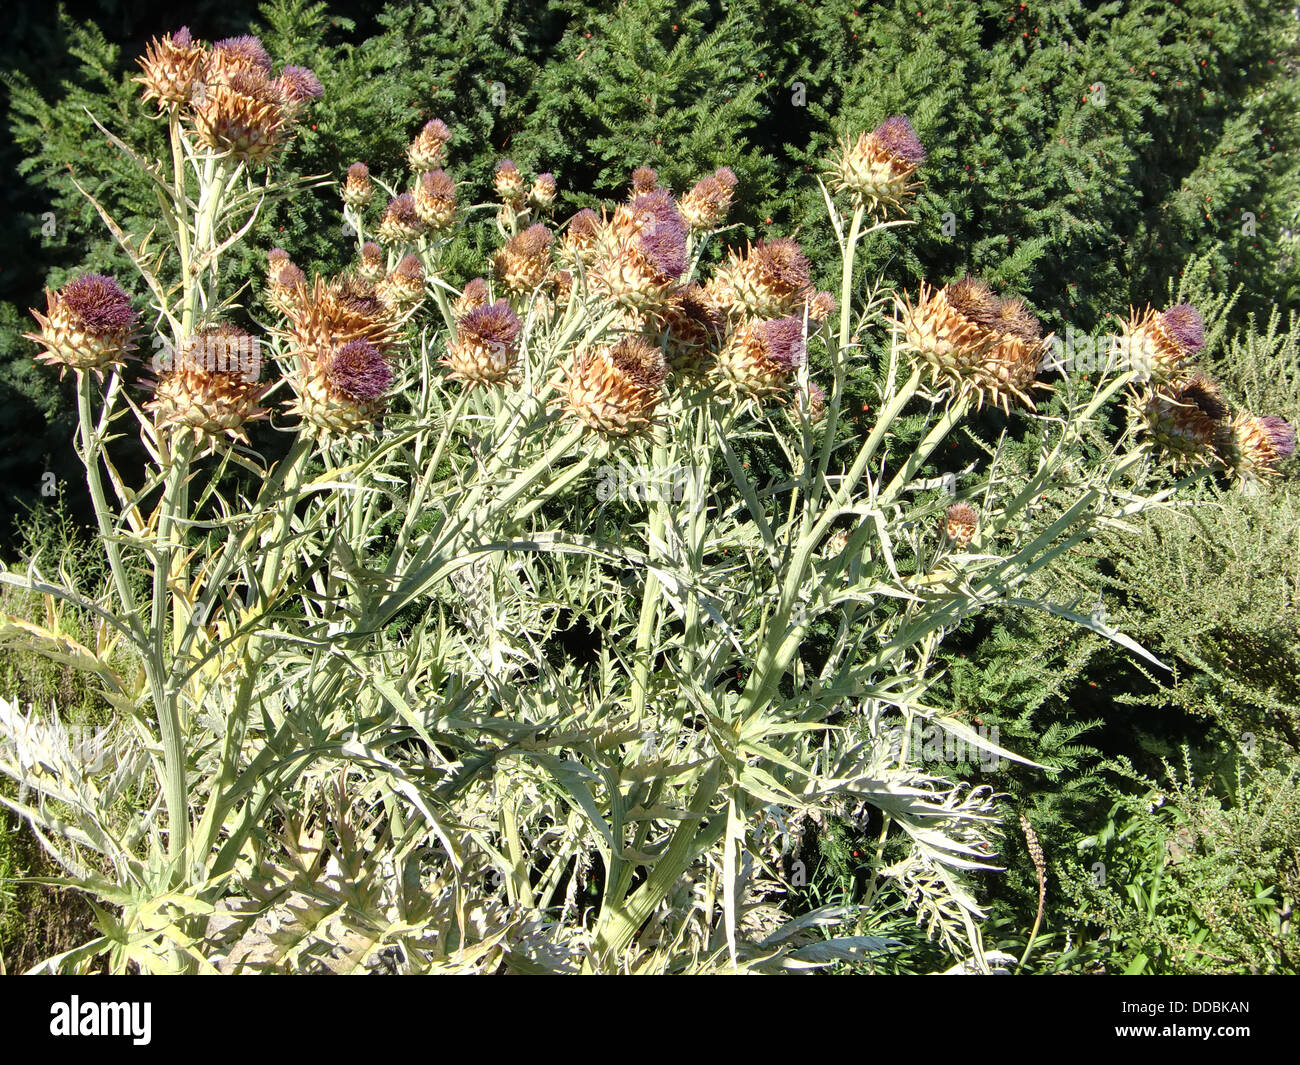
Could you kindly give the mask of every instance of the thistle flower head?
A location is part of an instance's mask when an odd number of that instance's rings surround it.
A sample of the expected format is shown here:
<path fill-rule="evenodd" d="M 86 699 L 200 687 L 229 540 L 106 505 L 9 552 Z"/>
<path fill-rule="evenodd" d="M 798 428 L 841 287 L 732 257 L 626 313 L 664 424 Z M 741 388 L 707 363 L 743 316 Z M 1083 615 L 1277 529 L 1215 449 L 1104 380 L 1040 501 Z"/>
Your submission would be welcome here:
<path fill-rule="evenodd" d="M 339 395 L 360 403 L 372 402 L 383 397 L 392 386 L 393 378 L 392 369 L 377 347 L 363 340 L 358 339 L 345 344 L 332 355 L 327 373 L 330 385 Z"/>
<path fill-rule="evenodd" d="M 544 209 L 552 206 L 555 200 L 557 192 L 557 183 L 554 174 L 546 171 L 537 175 L 529 194 L 530 201 L 537 206 Z"/>
<path fill-rule="evenodd" d="M 143 74 L 135 80 L 144 86 L 143 99 L 156 99 L 160 111 L 170 106 L 188 103 L 201 82 L 208 60 L 206 50 L 192 41 L 188 28 L 183 27 L 176 32 L 154 40 L 147 46 L 145 55 L 137 60 Z"/>
<path fill-rule="evenodd" d="M 869 133 L 861 133 L 855 141 L 844 139 L 828 173 L 833 178 L 836 191 L 848 191 L 874 215 L 885 218 L 891 211 L 901 211 L 905 202 L 912 197 L 919 185 L 912 180 L 925 157 L 925 152 L 907 119 L 902 116 L 893 116 Z"/>
<path fill-rule="evenodd" d="M 662 329 L 662 346 L 668 365 L 674 372 L 701 378 L 709 368 L 722 340 L 724 330 L 722 316 L 705 298 L 703 290 L 696 282 L 676 290 L 661 311 Z"/>
<path fill-rule="evenodd" d="M 1224 437 L 1224 423 L 1229 413 L 1218 384 L 1198 373 L 1188 381 L 1159 383 L 1141 402 L 1139 413 L 1152 446 L 1179 466 L 1205 466 L 1214 460 L 1216 443 Z"/>
<path fill-rule="evenodd" d="M 412 243 L 424 232 L 424 226 L 416 206 L 415 197 L 409 193 L 403 193 L 391 199 L 377 229 L 377 235 L 384 244 L 397 245 Z"/>
<path fill-rule="evenodd" d="M 832 293 L 825 291 L 817 291 L 808 302 L 808 316 L 812 321 L 821 322 L 831 318 L 836 312 L 838 306 L 836 299 Z"/>
<path fill-rule="evenodd" d="M 216 152 L 227 155 L 251 165 L 265 165 L 273 158 L 286 137 L 289 114 L 280 88 L 269 79 L 259 66 L 240 64 L 206 87 L 202 100 L 195 109 L 195 128 L 201 143 Z"/>
<path fill-rule="evenodd" d="M 579 262 L 589 266 L 594 259 L 601 240 L 603 225 L 601 218 L 592 209 L 583 209 L 576 213 L 566 224 L 560 245 L 559 258 L 568 265 L 576 266 Z"/>
<path fill-rule="evenodd" d="M 362 339 L 383 350 L 393 343 L 397 328 L 388 310 L 374 294 L 373 286 L 364 280 L 345 279 L 329 283 L 318 277 L 313 285 L 287 314 L 289 346 L 305 361 L 318 360 L 319 353 L 340 348 L 354 340 Z"/>
<path fill-rule="evenodd" d="M 305 286 L 306 278 L 302 270 L 293 264 L 288 252 L 281 248 L 274 248 L 268 254 L 266 299 L 271 306 L 285 314 L 289 314 L 289 309 L 300 295 Z"/>
<path fill-rule="evenodd" d="M 185 340 L 178 358 L 161 373 L 153 388 L 153 398 L 144 406 L 153 413 L 157 426 L 192 435 L 197 443 L 211 445 L 223 437 L 247 441 L 244 425 L 268 413 L 258 405 L 268 388 L 259 383 L 260 361 L 256 357 L 256 342 L 247 332 L 226 323 L 203 329 Z"/>
<path fill-rule="evenodd" d="M 357 267 L 357 272 L 360 277 L 372 283 L 377 282 L 384 276 L 386 257 L 382 247 L 374 241 L 365 241 L 360 251 Z"/>
<path fill-rule="evenodd" d="M 442 170 L 434 170 L 422 174 L 414 194 L 416 211 L 421 219 L 430 229 L 439 230 L 447 228 L 454 221 L 456 208 L 456 190 L 454 181 Z"/>
<path fill-rule="evenodd" d="M 418 257 L 412 253 L 407 253 L 379 286 L 379 297 L 383 303 L 399 314 L 418 304 L 424 298 L 425 286 L 425 274 L 423 265 Z"/>
<path fill-rule="evenodd" d="M 443 159 L 445 146 L 451 138 L 451 130 L 441 119 L 433 119 L 425 124 L 408 148 L 408 160 L 412 169 L 417 172 L 429 170 L 439 166 Z"/>
<path fill-rule="evenodd" d="M 783 391 L 789 387 L 791 373 L 805 360 L 805 341 L 802 316 L 791 316 L 771 320 L 746 319 L 740 323 L 726 340 L 716 362 L 715 371 L 722 380 L 743 394 L 759 397 Z"/>
<path fill-rule="evenodd" d="M 291 65 L 283 68 L 277 82 L 284 99 L 291 105 L 301 105 L 313 100 L 320 99 L 325 91 L 318 77 L 309 68 Z"/>
<path fill-rule="evenodd" d="M 968 545 L 978 529 L 978 514 L 973 507 L 965 503 L 955 503 L 948 507 L 945 514 L 944 531 L 948 538 L 961 548 Z"/>
<path fill-rule="evenodd" d="M 125 356 L 135 346 L 130 343 L 132 329 L 137 317 L 129 296 L 114 278 L 97 274 L 86 274 L 73 279 L 56 292 L 46 289 L 47 311 L 44 315 L 32 308 L 31 312 L 41 328 L 38 334 L 23 334 L 46 348 L 36 360 L 78 372 L 88 370 L 100 373 L 105 369 L 122 363 Z"/>
<path fill-rule="evenodd" d="M 825 418 L 826 398 L 826 393 L 823 387 L 815 381 L 809 381 L 806 408 L 809 420 L 813 424 L 818 424 Z"/>
<path fill-rule="evenodd" d="M 518 340 L 522 327 L 521 321 L 504 299 L 491 304 L 478 306 L 457 319 L 455 339 L 448 344 L 448 355 L 441 363 L 448 368 L 450 377 L 471 386 L 494 384 L 507 380 L 514 366 L 518 352 Z"/>
<path fill-rule="evenodd" d="M 918 356 L 937 383 L 953 385 L 959 392 L 973 394 L 981 407 L 986 399 L 1008 410 L 1012 399 L 1034 407 L 1028 393 L 1034 386 L 1049 339 L 1041 339 L 1041 326 L 1020 300 L 1001 300 L 986 283 L 968 276 L 936 291 L 923 284 L 918 301 L 914 305 L 905 297 L 898 297 L 894 322 L 901 348 Z"/>
<path fill-rule="evenodd" d="M 210 73 L 218 79 L 226 78 L 240 72 L 248 71 L 260 73 L 265 77 L 271 73 L 272 63 L 269 54 L 260 39 L 251 35 L 241 35 L 217 41 L 213 46 L 210 61 Z"/>
<path fill-rule="evenodd" d="M 563 370 L 564 377 L 559 386 L 560 400 L 565 410 L 584 424 L 600 433 L 612 436 L 630 436 L 642 433 L 651 428 L 654 411 L 661 400 L 667 370 L 660 351 L 638 336 L 624 338 L 611 345 L 604 344 L 576 353 Z"/>
<path fill-rule="evenodd" d="M 486 306 L 489 298 L 489 291 L 486 282 L 483 278 L 475 278 L 468 282 L 453 307 L 455 315 L 459 318 L 478 308 Z"/>
<path fill-rule="evenodd" d="M 373 198 L 374 190 L 369 168 L 364 162 L 354 162 L 348 168 L 342 194 L 342 198 L 345 204 L 354 207 L 363 207 L 369 204 Z"/>
<path fill-rule="evenodd" d="M 789 238 L 778 238 L 751 246 L 743 256 L 733 251 L 728 261 L 717 270 L 709 286 L 710 297 L 720 309 L 763 318 L 775 318 L 802 312 L 805 301 L 811 293 L 809 262 L 797 242 Z"/>
<path fill-rule="evenodd" d="M 1241 414 L 1222 424 L 1216 443 L 1218 455 L 1233 474 L 1245 481 L 1265 480 L 1277 476 L 1279 464 L 1295 455 L 1296 435 L 1294 427 L 1284 419 L 1277 416 L 1255 416 Z"/>
<path fill-rule="evenodd" d="M 632 195 L 641 194 L 658 190 L 658 174 L 656 170 L 648 166 L 640 166 L 633 170 L 631 178 Z"/>
<path fill-rule="evenodd" d="M 509 159 L 502 159 L 495 169 L 493 182 L 495 190 L 502 203 L 513 208 L 522 207 L 525 191 L 523 178 L 513 161 Z"/>
<path fill-rule="evenodd" d="M 682 216 L 693 232 L 705 232 L 715 229 L 724 221 L 731 205 L 736 181 L 735 174 L 729 168 L 723 167 L 699 180 L 692 189 L 682 196 L 679 205 Z"/>
<path fill-rule="evenodd" d="M 1204 347 L 1204 329 L 1202 316 L 1196 308 L 1190 304 L 1179 304 L 1164 311 L 1160 316 L 1161 323 L 1184 352 L 1193 353 Z"/>
<path fill-rule="evenodd" d="M 497 252 L 494 262 L 498 279 L 511 291 L 521 294 L 531 292 L 544 281 L 550 270 L 550 251 L 554 236 L 547 227 L 537 223 L 509 239 L 503 248 Z"/>

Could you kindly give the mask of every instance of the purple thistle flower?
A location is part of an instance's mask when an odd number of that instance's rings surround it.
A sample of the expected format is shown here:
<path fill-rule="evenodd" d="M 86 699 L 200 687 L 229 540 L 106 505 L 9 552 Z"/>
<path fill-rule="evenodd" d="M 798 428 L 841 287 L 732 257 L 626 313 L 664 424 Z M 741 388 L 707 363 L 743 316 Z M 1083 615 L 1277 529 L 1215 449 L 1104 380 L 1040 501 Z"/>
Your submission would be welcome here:
<path fill-rule="evenodd" d="M 457 322 L 457 331 L 461 338 L 472 338 L 488 345 L 510 345 L 516 340 L 522 328 L 520 320 L 505 300 L 499 300 L 495 303 L 470 311 Z"/>
<path fill-rule="evenodd" d="M 729 189 L 733 188 L 737 185 L 738 180 L 734 172 L 730 167 L 719 167 L 712 176 L 720 183 Z"/>
<path fill-rule="evenodd" d="M 1285 420 L 1277 416 L 1268 415 L 1257 418 L 1257 424 L 1268 437 L 1278 457 L 1284 459 L 1289 458 L 1294 454 L 1296 446 L 1296 434 L 1294 428 Z"/>
<path fill-rule="evenodd" d="M 518 169 L 511 159 L 507 158 L 501 160 L 497 165 L 495 173 L 498 175 L 513 173 L 518 174 Z"/>
<path fill-rule="evenodd" d="M 803 363 L 805 355 L 805 342 L 802 317 L 790 316 L 784 318 L 763 322 L 760 326 L 760 336 L 769 357 L 783 372 L 791 372 Z"/>
<path fill-rule="evenodd" d="M 385 214 L 395 222 L 413 228 L 418 228 L 420 223 L 413 195 L 409 193 L 404 193 L 392 198 L 386 209 Z"/>
<path fill-rule="evenodd" d="M 471 302 L 486 301 L 488 297 L 488 288 L 484 278 L 474 278 L 466 284 L 462 292 L 461 298 Z"/>
<path fill-rule="evenodd" d="M 323 86 L 315 74 L 309 68 L 298 66 L 286 66 L 280 76 L 281 85 L 286 95 L 291 101 L 300 103 L 309 100 L 320 99 L 323 95 Z"/>
<path fill-rule="evenodd" d="M 136 313 L 127 294 L 115 279 L 101 274 L 86 274 L 75 279 L 63 287 L 59 294 L 65 304 L 74 314 L 82 327 L 92 334 L 105 335 L 129 329 L 135 321 Z"/>
<path fill-rule="evenodd" d="M 327 377 L 332 388 L 355 402 L 370 402 L 381 398 L 392 387 L 393 371 L 377 347 L 364 340 L 358 339 L 350 342 L 339 349 L 330 360 Z"/>
<path fill-rule="evenodd" d="M 399 263 L 394 272 L 400 278 L 413 281 L 423 281 L 424 275 L 424 268 L 419 258 L 414 253 L 407 253 Z"/>
<path fill-rule="evenodd" d="M 1170 308 L 1161 315 L 1162 323 L 1179 345 L 1187 351 L 1194 352 L 1204 347 L 1204 330 L 1202 317 L 1195 307 L 1190 304 L 1181 304 Z"/>
<path fill-rule="evenodd" d="M 426 123 L 422 130 L 422 135 L 428 138 L 444 143 L 448 142 L 451 138 L 451 132 L 448 126 L 440 119 L 433 119 Z"/>
<path fill-rule="evenodd" d="M 579 211 L 571 218 L 568 224 L 568 231 L 574 239 L 592 238 L 598 235 L 601 223 L 600 219 L 594 210 L 587 208 Z"/>
<path fill-rule="evenodd" d="M 264 46 L 258 37 L 250 35 L 242 35 L 217 41 L 213 46 L 213 52 L 225 53 L 261 69 L 264 73 L 269 74 L 272 66 L 270 57 Z"/>
<path fill-rule="evenodd" d="M 192 43 L 191 32 L 187 26 L 182 26 L 170 36 L 173 45 L 183 48 L 189 47 Z"/>
<path fill-rule="evenodd" d="M 926 159 L 926 153 L 907 118 L 903 116 L 892 116 L 874 130 L 872 135 L 883 148 L 895 156 L 914 166 L 920 165 Z"/>

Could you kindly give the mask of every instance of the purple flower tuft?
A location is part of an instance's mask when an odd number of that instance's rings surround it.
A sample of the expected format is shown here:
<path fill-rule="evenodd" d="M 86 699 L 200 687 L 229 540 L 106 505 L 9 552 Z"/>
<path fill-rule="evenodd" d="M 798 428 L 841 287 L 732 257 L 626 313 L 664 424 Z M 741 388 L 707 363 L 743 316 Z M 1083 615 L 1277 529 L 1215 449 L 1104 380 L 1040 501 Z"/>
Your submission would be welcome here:
<path fill-rule="evenodd" d="M 105 335 L 129 329 L 136 319 L 136 313 L 127 294 L 114 278 L 98 274 L 87 274 L 74 279 L 61 289 L 59 295 L 84 329 L 93 334 Z"/>
<path fill-rule="evenodd" d="M 734 172 L 730 167 L 719 167 L 712 176 L 720 183 L 729 189 L 737 186 L 738 180 Z"/>
<path fill-rule="evenodd" d="M 458 334 L 463 338 L 470 338 L 489 345 L 509 345 L 515 341 L 521 330 L 520 320 L 505 300 L 498 300 L 496 303 L 478 308 L 469 312 L 457 322 Z"/>
<path fill-rule="evenodd" d="M 281 73 L 280 82 L 286 96 L 292 101 L 297 103 L 321 98 L 323 94 L 323 86 L 315 74 L 309 68 L 298 66 L 286 66 Z"/>
<path fill-rule="evenodd" d="M 251 35 L 243 35 L 220 40 L 213 45 L 213 52 L 224 53 L 259 68 L 265 73 L 269 75 L 272 65 L 270 57 L 260 39 Z"/>
<path fill-rule="evenodd" d="M 805 355 L 805 342 L 802 317 L 790 316 L 784 318 L 763 322 L 760 326 L 760 335 L 769 357 L 783 372 L 791 372 L 803 363 Z"/>
<path fill-rule="evenodd" d="M 378 349 L 367 341 L 358 339 L 350 342 L 338 350 L 331 359 L 328 372 L 328 378 L 332 388 L 355 402 L 369 402 L 381 398 L 392 387 L 393 371 Z"/>
<path fill-rule="evenodd" d="M 874 130 L 872 135 L 879 144 L 893 155 L 914 166 L 920 165 L 926 159 L 926 153 L 907 118 L 903 116 L 892 116 Z"/>
<path fill-rule="evenodd" d="M 1161 315 L 1162 323 L 1182 348 L 1191 353 L 1204 347 L 1204 331 L 1202 317 L 1195 307 L 1189 304 L 1181 304 L 1170 308 Z"/>
<path fill-rule="evenodd" d="M 185 48 L 192 44 L 191 32 L 187 26 L 182 26 L 171 35 L 171 40 L 174 46 Z"/>
<path fill-rule="evenodd" d="M 1289 458 L 1294 454 L 1296 446 L 1296 434 L 1294 428 L 1285 420 L 1277 416 L 1268 415 L 1259 417 L 1256 422 L 1268 437 L 1277 455 L 1282 459 Z"/>

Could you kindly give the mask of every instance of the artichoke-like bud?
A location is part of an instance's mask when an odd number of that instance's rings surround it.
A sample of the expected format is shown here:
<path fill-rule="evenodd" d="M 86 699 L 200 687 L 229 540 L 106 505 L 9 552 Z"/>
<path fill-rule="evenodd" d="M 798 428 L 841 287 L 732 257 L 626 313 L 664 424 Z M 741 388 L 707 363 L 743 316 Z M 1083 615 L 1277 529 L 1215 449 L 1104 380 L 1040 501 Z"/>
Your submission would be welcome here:
<path fill-rule="evenodd" d="M 1203 323 L 1199 312 L 1189 304 L 1181 304 L 1159 313 L 1149 306 L 1141 312 L 1131 311 L 1129 319 L 1122 324 L 1121 351 L 1127 358 L 1128 366 L 1143 372 L 1154 381 L 1171 381 L 1181 373 L 1188 358 L 1204 347 Z"/>
<path fill-rule="evenodd" d="M 301 299 L 305 290 L 306 277 L 302 270 L 292 263 L 290 256 L 284 249 L 276 248 L 268 252 L 267 287 L 266 294 L 267 302 L 275 309 L 287 315 L 296 302 Z"/>
<path fill-rule="evenodd" d="M 456 205 L 456 190 L 454 181 L 442 170 L 433 170 L 422 175 L 414 193 L 416 211 L 422 221 L 431 229 L 436 231 L 448 228 L 455 219 Z"/>
<path fill-rule="evenodd" d="M 342 198 L 346 205 L 356 208 L 361 208 L 366 206 L 373 200 L 374 189 L 368 165 L 362 162 L 355 162 L 348 167 L 343 189 Z"/>
<path fill-rule="evenodd" d="M 425 277 L 423 265 L 418 257 L 412 253 L 407 253 L 397 266 L 378 286 L 378 293 L 382 302 L 396 314 L 401 314 L 420 303 L 425 293 Z"/>
<path fill-rule="evenodd" d="M 271 57 L 258 37 L 250 35 L 242 35 L 217 41 L 213 46 L 209 59 L 207 74 L 210 81 L 227 81 L 239 73 L 252 73 L 268 79 L 272 69 Z"/>
<path fill-rule="evenodd" d="M 642 166 L 634 169 L 631 178 L 631 194 L 632 198 L 645 193 L 653 192 L 659 190 L 658 174 L 656 170 L 648 166 Z"/>
<path fill-rule="evenodd" d="M 840 529 L 830 534 L 827 538 L 822 548 L 822 555 L 826 558 L 833 558 L 842 554 L 847 547 L 850 538 L 848 530 Z"/>
<path fill-rule="evenodd" d="M 660 190 L 639 194 L 617 209 L 603 236 L 592 266 L 591 275 L 594 287 L 619 306 L 640 311 L 662 308 L 675 290 L 687 266 L 686 241 L 687 229 L 668 192 Z"/>
<path fill-rule="evenodd" d="M 362 279 L 347 279 L 329 282 L 317 277 L 311 290 L 287 313 L 289 347 L 299 353 L 304 363 L 316 359 L 319 352 L 339 349 L 354 340 L 362 340 L 385 351 L 397 337 L 398 326 L 388 309 L 374 293 L 374 287 Z"/>
<path fill-rule="evenodd" d="M 944 534 L 958 546 L 963 548 L 969 544 L 978 529 L 978 514 L 973 507 L 965 503 L 956 503 L 947 507 L 944 524 Z"/>
<path fill-rule="evenodd" d="M 706 301 L 701 285 L 693 283 L 680 289 L 671 296 L 660 312 L 662 346 L 667 364 L 672 371 L 691 377 L 702 377 L 710 367 L 721 343 L 724 331 L 723 319 L 719 312 Z"/>
<path fill-rule="evenodd" d="M 833 179 L 836 191 L 851 193 L 856 201 L 862 202 L 873 215 L 884 217 L 894 210 L 902 212 L 904 203 L 912 197 L 919 186 L 913 179 L 926 154 L 908 120 L 902 116 L 893 116 L 869 133 L 861 133 L 855 141 L 844 139 L 828 173 Z"/>
<path fill-rule="evenodd" d="M 723 167 L 699 180 L 695 186 L 681 197 L 678 206 L 683 218 L 693 232 L 702 233 L 716 229 L 725 219 L 731 205 L 737 178 L 731 168 Z"/>
<path fill-rule="evenodd" d="M 417 210 L 414 196 L 408 192 L 393 198 L 386 208 L 377 230 L 377 235 L 384 244 L 397 245 L 412 243 L 424 232 L 424 225 Z"/>
<path fill-rule="evenodd" d="M 489 291 L 486 281 L 482 278 L 475 278 L 468 282 L 453 305 L 453 312 L 456 317 L 460 318 L 472 311 L 487 305 L 489 298 Z"/>
<path fill-rule="evenodd" d="M 811 293 L 809 262 L 797 242 L 789 238 L 779 238 L 749 246 L 744 254 L 733 251 L 727 262 L 720 266 L 706 288 L 709 299 L 722 311 L 760 318 L 775 318 L 802 313 L 805 301 Z"/>
<path fill-rule="evenodd" d="M 300 352 L 298 371 L 291 379 L 298 397 L 289 409 L 322 434 L 346 436 L 370 430 L 382 416 L 394 377 L 392 369 L 378 346 L 359 338 L 334 346 L 329 346 L 316 350 L 305 349 Z"/>
<path fill-rule="evenodd" d="M 206 328 L 187 338 L 170 364 L 162 368 L 153 389 L 153 398 L 144 406 L 153 413 L 157 426 L 193 436 L 196 443 L 211 445 L 223 437 L 246 442 L 245 424 L 268 414 L 259 404 L 269 387 L 259 382 L 260 358 L 256 339 L 237 327 L 225 324 Z"/>
<path fill-rule="evenodd" d="M 358 276 L 364 280 L 373 283 L 377 283 L 385 276 L 386 264 L 386 256 L 382 247 L 374 241 L 366 241 L 361 247 L 357 269 Z"/>
<path fill-rule="evenodd" d="M 525 193 L 523 178 L 515 164 L 510 159 L 504 159 L 498 165 L 494 174 L 494 188 L 502 203 L 516 209 L 523 205 Z"/>
<path fill-rule="evenodd" d="M 836 312 L 838 307 L 836 299 L 832 293 L 825 291 L 817 291 L 808 301 L 808 316 L 811 321 L 819 323 L 831 318 Z"/>
<path fill-rule="evenodd" d="M 579 263 L 589 267 L 595 260 L 596 255 L 603 238 L 604 224 L 599 216 L 591 209 L 583 209 L 575 214 L 566 225 L 560 244 L 557 258 L 567 265 L 576 267 Z"/>
<path fill-rule="evenodd" d="M 503 248 L 496 253 L 494 264 L 497 277 L 509 291 L 519 294 L 528 294 L 544 282 L 550 270 L 550 252 L 553 236 L 547 226 L 536 224 L 509 239 Z"/>
<path fill-rule="evenodd" d="M 40 332 L 23 335 L 41 344 L 45 350 L 36 357 L 37 361 L 60 366 L 60 377 L 68 367 L 78 372 L 92 371 L 101 376 L 103 371 L 123 363 L 127 354 L 136 347 L 132 342 L 132 329 L 137 317 L 129 296 L 112 277 L 88 273 L 74 279 L 55 292 L 46 289 L 47 310 L 44 315 L 34 309 L 30 312 L 40 326 Z"/>
<path fill-rule="evenodd" d="M 612 344 L 602 344 L 577 352 L 563 368 L 563 379 L 559 384 L 560 399 L 564 409 L 584 424 L 602 434 L 625 437 L 643 433 L 651 427 L 654 413 L 663 396 L 663 387 L 667 371 L 660 351 L 639 336 L 628 336 Z"/>
<path fill-rule="evenodd" d="M 542 209 L 548 209 L 554 204 L 557 193 L 557 183 L 554 175 L 549 172 L 543 172 L 536 177 L 529 193 L 529 199 L 532 204 Z"/>
<path fill-rule="evenodd" d="M 1218 452 L 1227 467 L 1236 475 L 1244 480 L 1261 480 L 1278 474 L 1278 465 L 1295 454 L 1296 436 L 1294 426 L 1278 416 L 1254 416 L 1240 414 L 1223 424 L 1216 443 Z"/>
<path fill-rule="evenodd" d="M 220 79 L 208 81 L 195 109 L 194 124 L 200 142 L 206 147 L 251 165 L 264 165 L 270 162 L 284 142 L 287 132 L 288 116 L 280 90 L 257 66 L 240 66 Z"/>
<path fill-rule="evenodd" d="M 783 391 L 789 386 L 791 373 L 804 362 L 806 344 L 802 318 L 794 315 L 774 320 L 745 319 L 735 328 L 724 344 L 716 362 L 716 371 L 721 379 L 743 394 L 760 396 Z"/>
<path fill-rule="evenodd" d="M 960 392 L 973 394 L 981 408 L 986 399 L 1008 411 L 1012 397 L 1033 408 L 1028 392 L 1033 386 L 1051 338 L 1040 338 L 1041 327 L 1019 300 L 1003 301 L 985 283 L 968 277 L 935 291 L 923 284 L 916 304 L 903 297 L 897 299 L 894 325 L 902 349 L 918 355 L 938 385 L 950 384 Z"/>
<path fill-rule="evenodd" d="M 811 424 L 815 425 L 820 424 L 826 417 L 826 394 L 824 388 L 816 382 L 810 380 L 808 384 L 808 390 L 806 394 L 801 394 L 804 409 Z"/>
<path fill-rule="evenodd" d="M 144 86 L 143 100 L 156 99 L 160 111 L 172 106 L 188 103 L 196 90 L 202 83 L 208 57 L 205 48 L 193 41 L 188 28 L 184 27 L 175 32 L 153 40 L 147 47 L 145 55 L 136 61 L 142 70 L 142 76 L 132 79 Z"/>
<path fill-rule="evenodd" d="M 445 146 L 451 138 L 451 130 L 441 119 L 434 119 L 425 124 L 408 148 L 407 157 L 412 170 L 418 173 L 439 167 L 443 160 Z"/>
<path fill-rule="evenodd" d="M 286 112 L 290 119 L 296 118 L 307 104 L 322 97 L 324 92 L 322 84 L 313 71 L 306 67 L 290 65 L 283 68 L 280 75 L 275 82 L 285 106 Z"/>
<path fill-rule="evenodd" d="M 1198 373 L 1186 382 L 1164 384 L 1157 387 L 1145 398 L 1140 411 L 1147 432 L 1155 446 L 1179 465 L 1206 465 L 1213 461 L 1215 442 L 1221 438 L 1229 411 L 1218 385 Z"/>
<path fill-rule="evenodd" d="M 506 381 L 514 367 L 518 353 L 518 340 L 522 327 L 520 320 L 504 299 L 491 304 L 477 307 L 457 318 L 455 339 L 449 343 L 447 357 L 440 362 L 448 368 L 449 376 L 470 386 L 496 384 Z"/>

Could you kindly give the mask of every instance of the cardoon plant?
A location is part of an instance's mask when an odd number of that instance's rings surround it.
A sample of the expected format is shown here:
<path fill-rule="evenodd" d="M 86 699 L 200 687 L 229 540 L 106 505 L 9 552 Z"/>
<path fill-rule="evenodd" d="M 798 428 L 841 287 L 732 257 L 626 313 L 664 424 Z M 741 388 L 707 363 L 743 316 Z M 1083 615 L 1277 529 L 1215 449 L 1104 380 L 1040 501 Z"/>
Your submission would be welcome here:
<path fill-rule="evenodd" d="M 11 620 L 6 631 L 91 671 L 121 718 L 110 756 L 91 766 L 76 757 L 54 718 L 3 703 L 0 766 L 21 785 L 12 801 L 76 886 L 100 898 L 103 935 L 44 967 L 160 971 L 345 971 L 391 963 L 406 971 L 769 972 L 878 961 L 907 946 L 883 915 L 904 910 L 961 963 L 985 969 L 976 876 L 995 869 L 1000 810 L 991 786 L 967 786 L 917 751 L 913 725 L 948 733 L 995 762 L 1018 758 L 926 697 L 939 642 L 975 612 L 1009 606 L 1049 609 L 1137 646 L 1066 604 L 1032 600 L 1021 585 L 1096 529 L 1162 500 L 1139 418 L 1114 439 L 1100 433 L 1098 416 L 1139 374 L 1113 366 L 1092 389 L 1066 376 L 1032 462 L 997 445 L 979 466 L 947 470 L 942 445 L 984 403 L 1031 418 L 1048 340 L 1026 306 L 969 277 L 910 295 L 854 286 L 854 257 L 875 231 L 900 224 L 924 170 L 924 150 L 904 117 L 845 142 L 822 189 L 841 257 L 839 293 L 813 292 L 803 249 L 788 237 L 735 248 L 706 276 L 701 253 L 725 223 L 737 182 L 725 167 L 677 197 L 640 166 L 623 201 L 555 221 L 556 177 L 500 162 L 493 183 L 499 250 L 467 284 L 444 275 L 442 248 L 469 218 L 442 121 L 429 122 L 409 147 L 409 175 L 375 175 L 358 162 L 340 180 L 344 217 L 356 233 L 356 258 L 331 277 L 306 277 L 287 248 L 270 250 L 261 300 L 230 289 L 221 261 L 268 197 L 294 194 L 264 175 L 320 89 L 308 70 L 275 66 L 253 37 L 204 46 L 182 31 L 150 45 L 141 81 L 170 131 L 170 164 L 141 162 L 160 194 L 159 247 L 103 218 L 136 263 L 147 301 L 111 279 L 89 276 L 52 293 L 34 338 L 77 382 L 83 457 L 112 586 L 69 588 L 39 560 L 2 578 L 93 616 L 105 639 L 71 653 L 53 608 L 46 627 Z M 875 839 L 866 893 L 851 906 L 807 906 L 792 872 L 807 838 L 835 818 Z M 857 365 L 875 372 L 878 416 L 860 435 L 843 412 L 848 374 Z M 140 477 L 116 469 L 104 443 L 138 429 L 151 461 Z M 151 329 L 167 352 L 146 393 L 129 356 Z M 1280 456 L 1295 440 L 1264 422 L 1240 431 L 1241 447 Z M 780 456 L 779 476 L 754 477 L 744 456 L 753 444 Z M 268 455 L 252 449 L 245 426 L 263 419 L 282 440 Z M 266 353 L 267 374 L 213 359 Z M 230 321 L 242 308 L 256 333 Z"/>

